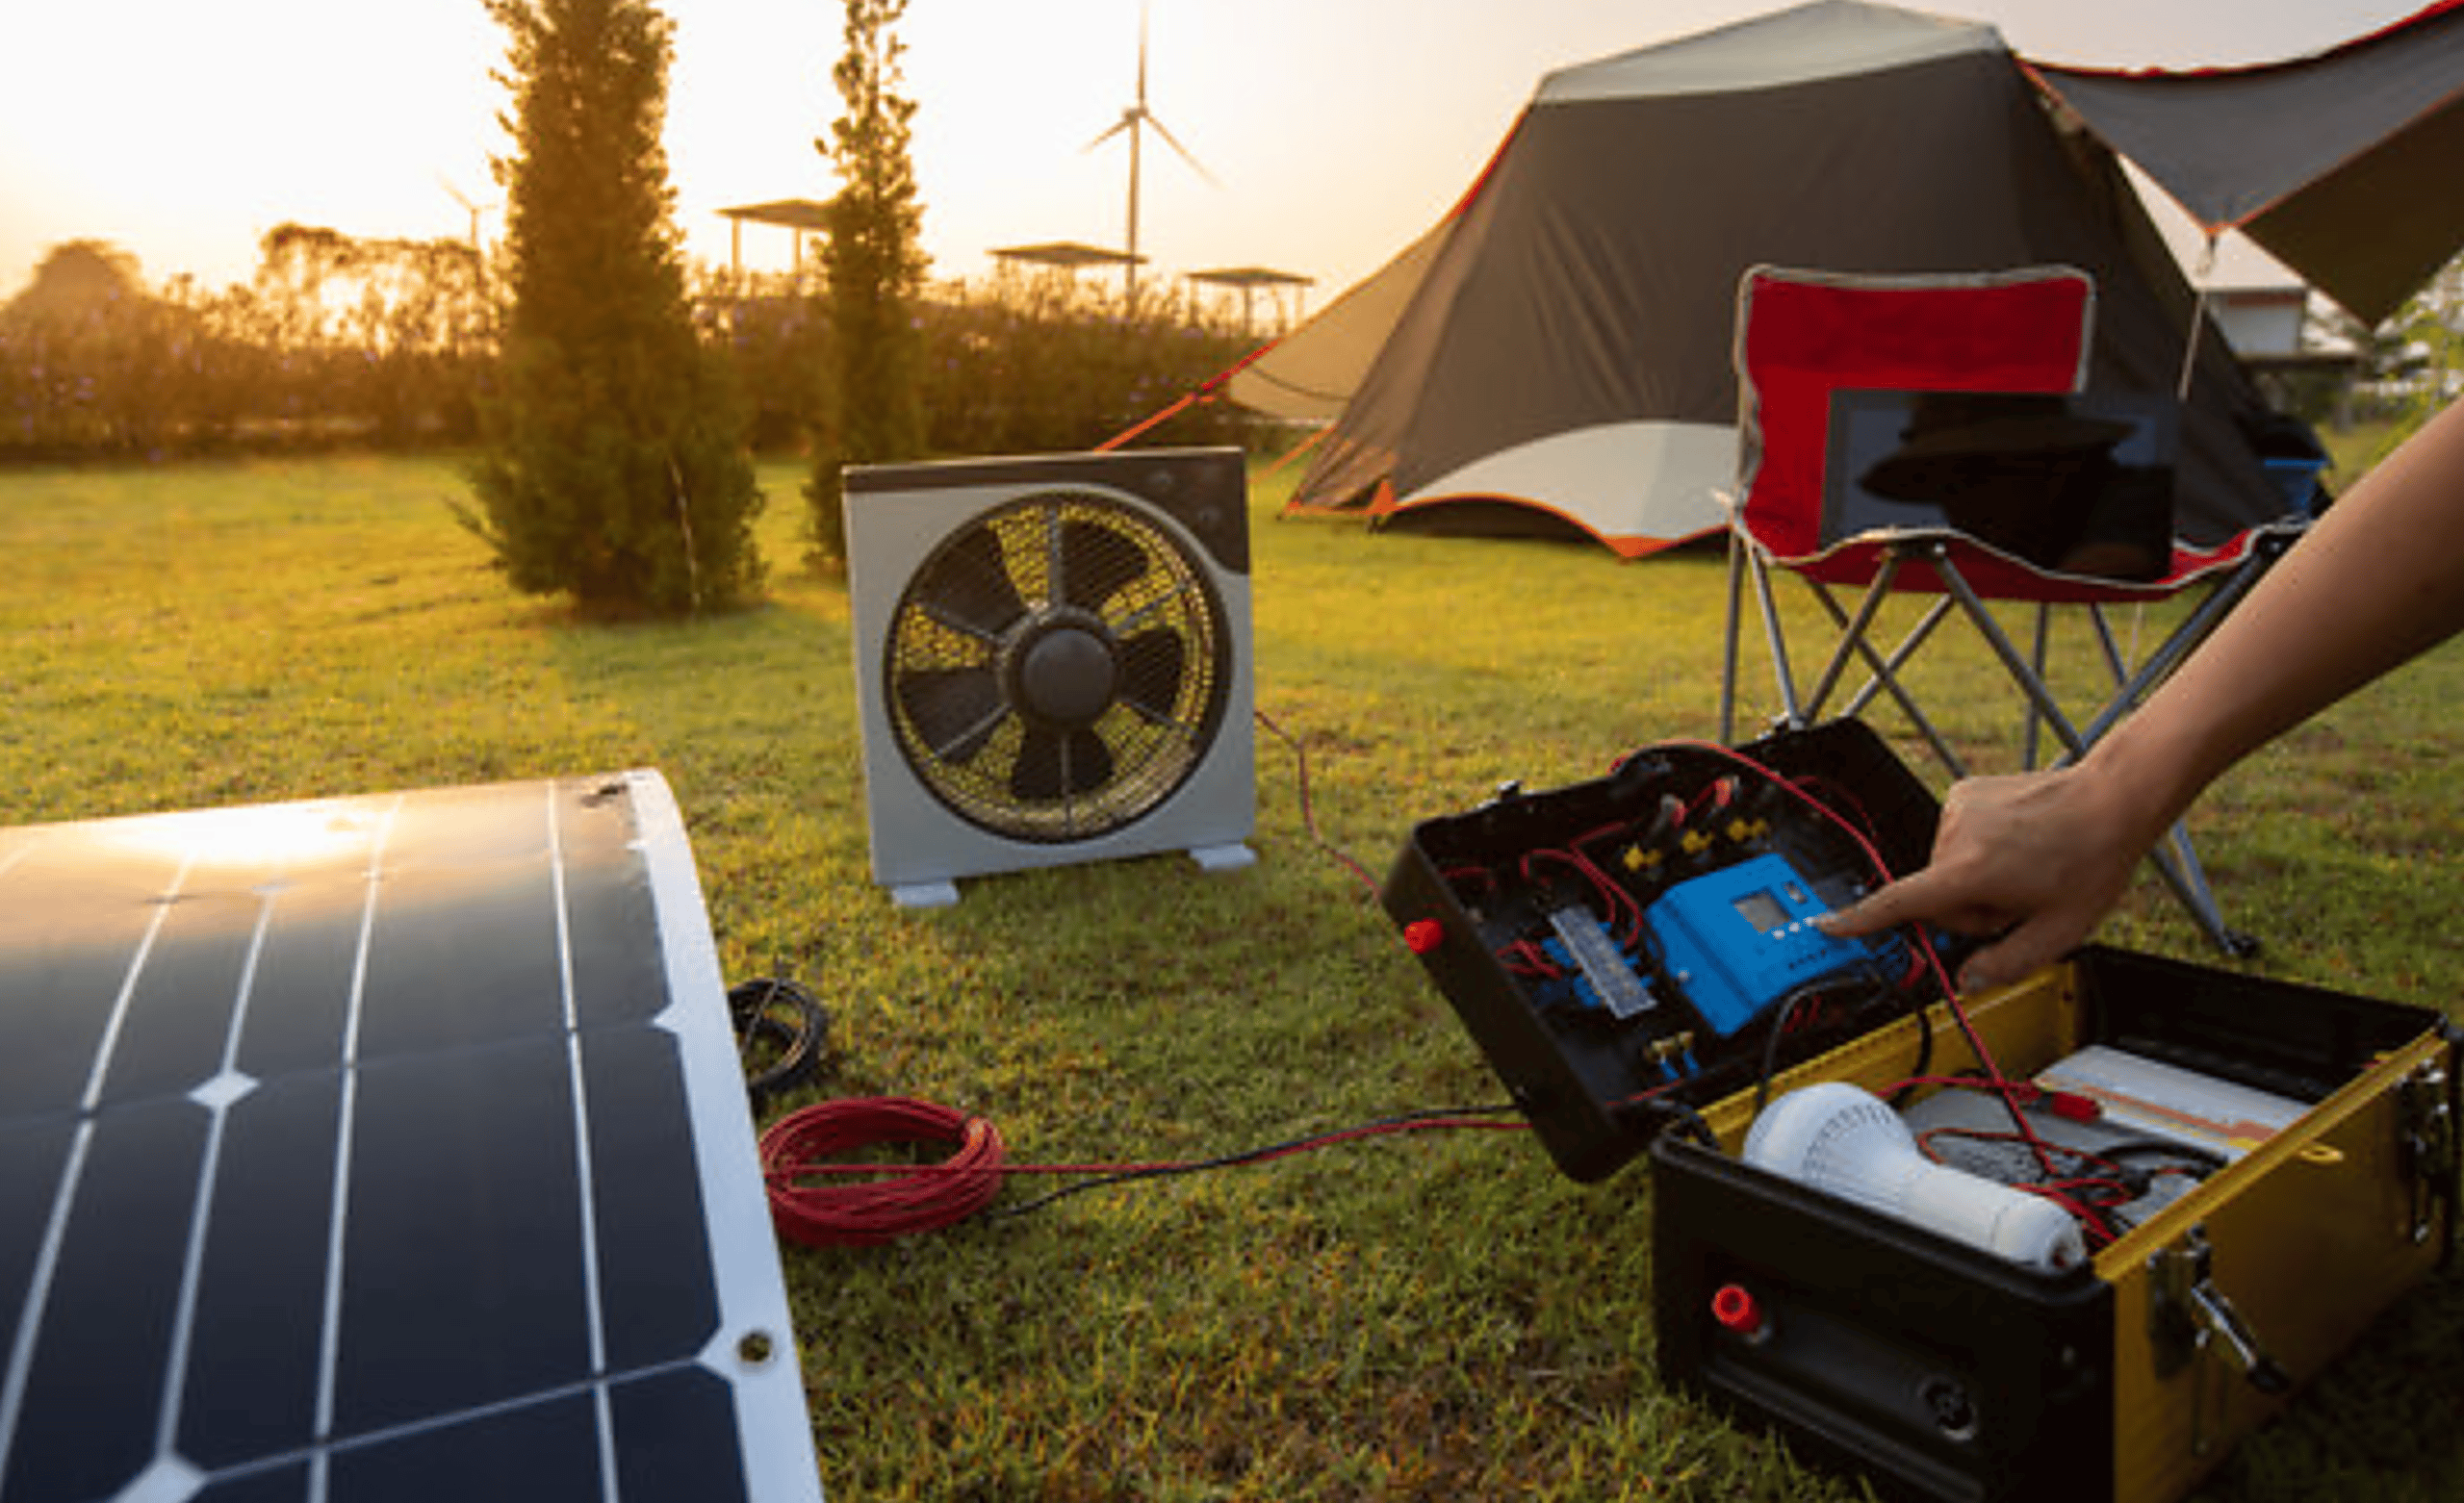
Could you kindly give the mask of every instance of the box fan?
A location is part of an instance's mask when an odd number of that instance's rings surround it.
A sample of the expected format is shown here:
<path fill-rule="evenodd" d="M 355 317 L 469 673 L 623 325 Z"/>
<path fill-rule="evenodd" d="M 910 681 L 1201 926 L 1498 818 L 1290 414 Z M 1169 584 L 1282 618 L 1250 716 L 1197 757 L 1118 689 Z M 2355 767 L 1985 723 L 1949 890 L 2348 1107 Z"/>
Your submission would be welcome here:
<path fill-rule="evenodd" d="M 1237 449 L 1145 450 L 849 468 L 845 481 L 845 530 L 873 875 L 904 907 L 953 904 L 958 878 L 1184 849 L 1208 871 L 1246 866 L 1255 798 L 1245 478 Z"/>

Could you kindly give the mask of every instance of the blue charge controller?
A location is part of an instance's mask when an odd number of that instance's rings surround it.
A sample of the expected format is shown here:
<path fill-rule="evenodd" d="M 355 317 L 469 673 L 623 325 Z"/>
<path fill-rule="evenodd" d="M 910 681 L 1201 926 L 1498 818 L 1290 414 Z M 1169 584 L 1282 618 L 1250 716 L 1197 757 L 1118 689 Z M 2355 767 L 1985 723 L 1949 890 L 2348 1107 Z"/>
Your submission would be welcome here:
<path fill-rule="evenodd" d="M 1792 992 L 1808 984 L 1872 964 L 1876 953 L 1861 941 L 1830 936 L 1810 922 L 1829 910 L 1809 882 L 1784 855 L 1765 853 L 1676 885 L 1654 902 L 1645 914 L 1669 977 L 1708 1028 L 1723 1038 L 1733 1033 Z"/>

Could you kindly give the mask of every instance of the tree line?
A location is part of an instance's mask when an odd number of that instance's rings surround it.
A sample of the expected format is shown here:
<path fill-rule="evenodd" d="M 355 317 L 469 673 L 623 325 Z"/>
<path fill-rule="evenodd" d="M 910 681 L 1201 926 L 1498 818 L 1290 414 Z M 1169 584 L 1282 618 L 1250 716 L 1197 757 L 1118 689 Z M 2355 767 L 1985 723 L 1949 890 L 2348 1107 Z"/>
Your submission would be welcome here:
<path fill-rule="evenodd" d="M 150 460 L 345 446 L 398 450 L 467 447 L 477 441 L 479 400 L 496 374 L 504 308 L 490 258 L 461 240 L 359 239 L 330 228 L 286 222 L 264 234 L 250 279 L 214 291 L 184 275 L 149 284 L 133 258 L 101 239 L 52 247 L 26 288 L 0 307 L 0 461 Z M 914 308 L 924 453 L 1028 453 L 1085 447 L 1109 438 L 1228 368 L 1258 341 L 1193 294 L 1142 292 L 1134 311 L 1108 286 L 1047 271 L 930 287 Z M 826 420 L 835 331 L 828 287 L 811 278 L 698 266 L 689 271 L 689 303 L 699 340 L 735 373 L 755 450 L 775 456 L 808 452 Z M 1245 419 L 1226 405 L 1200 405 L 1177 417 L 1158 437 L 1187 443 L 1241 442 Z"/>

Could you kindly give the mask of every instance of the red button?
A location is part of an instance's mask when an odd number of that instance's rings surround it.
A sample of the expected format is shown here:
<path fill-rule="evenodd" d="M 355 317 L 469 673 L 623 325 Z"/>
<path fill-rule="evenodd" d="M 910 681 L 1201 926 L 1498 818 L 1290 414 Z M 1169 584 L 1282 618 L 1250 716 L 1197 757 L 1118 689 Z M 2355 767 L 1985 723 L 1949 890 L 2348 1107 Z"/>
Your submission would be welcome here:
<path fill-rule="evenodd" d="M 1748 1338 L 1759 1337 L 1765 1331 L 1766 1321 L 1758 1300 L 1744 1287 L 1732 1284 L 1721 1286 L 1712 1296 L 1711 1312 L 1716 1322 L 1725 1328 Z"/>
<path fill-rule="evenodd" d="M 1402 936 L 1407 949 L 1416 955 L 1424 955 L 1434 951 L 1444 942 L 1445 932 L 1443 925 L 1435 919 L 1422 919 L 1411 922 L 1403 928 Z"/>

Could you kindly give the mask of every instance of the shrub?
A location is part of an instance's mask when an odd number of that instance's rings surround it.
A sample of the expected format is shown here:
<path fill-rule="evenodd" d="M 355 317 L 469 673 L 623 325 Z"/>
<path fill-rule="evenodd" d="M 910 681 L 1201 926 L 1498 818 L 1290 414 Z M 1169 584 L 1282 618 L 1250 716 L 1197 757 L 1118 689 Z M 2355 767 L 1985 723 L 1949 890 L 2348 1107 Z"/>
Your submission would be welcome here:
<path fill-rule="evenodd" d="M 519 155 L 497 166 L 511 204 L 505 259 L 510 298 L 497 386 L 482 408 L 488 446 L 472 473 L 483 513 L 462 512 L 519 591 L 568 595 L 586 610 L 675 614 L 736 604 L 758 593 L 761 569 L 751 527 L 761 504 L 725 368 L 701 345 L 686 299 L 660 135 L 671 24 L 644 0 L 489 0 L 490 13 L 510 32 Z"/>

